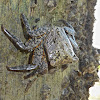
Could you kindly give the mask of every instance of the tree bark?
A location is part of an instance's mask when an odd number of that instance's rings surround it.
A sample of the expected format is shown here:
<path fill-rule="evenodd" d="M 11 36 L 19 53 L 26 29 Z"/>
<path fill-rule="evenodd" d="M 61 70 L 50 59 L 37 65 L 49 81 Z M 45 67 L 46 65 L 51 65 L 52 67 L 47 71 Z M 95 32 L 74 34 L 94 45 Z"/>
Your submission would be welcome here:
<path fill-rule="evenodd" d="M 55 24 L 55 22 L 61 19 L 63 19 L 70 23 L 74 28 L 76 31 L 76 40 L 79 46 L 80 51 L 76 51 L 76 53 L 79 58 L 79 62 L 74 63 L 66 65 L 67 69 L 63 70 L 61 68 L 52 74 L 48 73 L 42 76 L 38 77 L 38 79 L 32 83 L 32 85 L 29 90 L 25 94 L 25 86 L 26 88 L 28 82 L 35 78 L 35 76 L 32 77 L 28 79 L 24 79 L 23 76 L 27 75 L 28 72 L 11 72 L 6 69 L 6 66 L 12 66 L 26 64 L 28 63 L 29 54 L 23 53 L 16 49 L 5 36 L 1 30 L 0 28 L 0 100 L 88 100 L 89 93 L 88 91 L 91 86 L 93 86 L 94 82 L 98 80 L 97 73 L 98 58 L 98 54 L 97 50 L 92 47 L 92 37 L 93 33 L 92 32 L 94 20 L 94 7 L 96 4 L 96 0 L 0 0 L 0 25 L 2 24 L 12 33 L 18 37 L 23 41 L 25 41 L 23 34 L 23 32 L 21 26 L 20 18 L 20 14 L 23 13 L 28 17 L 28 20 L 31 26 L 32 27 L 36 25 L 40 27 L 47 24 Z"/>

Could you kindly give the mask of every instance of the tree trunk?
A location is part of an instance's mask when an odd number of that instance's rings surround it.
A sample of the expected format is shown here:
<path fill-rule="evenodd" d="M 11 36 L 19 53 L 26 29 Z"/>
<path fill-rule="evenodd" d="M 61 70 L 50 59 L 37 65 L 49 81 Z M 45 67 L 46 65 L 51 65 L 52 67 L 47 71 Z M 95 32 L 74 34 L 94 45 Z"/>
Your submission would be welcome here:
<path fill-rule="evenodd" d="M 88 100 L 89 93 L 88 91 L 91 86 L 93 86 L 94 82 L 98 80 L 97 73 L 97 69 L 96 68 L 98 64 L 98 52 L 92 46 L 92 33 L 94 18 L 94 7 L 96 3 L 96 0 L 0 0 L 0 25 L 2 24 L 12 33 L 18 37 L 23 41 L 25 41 L 22 30 L 20 20 L 20 14 L 23 13 L 28 17 L 29 22 L 32 27 L 36 25 L 40 27 L 47 24 L 55 24 L 55 22 L 61 19 L 63 19 L 70 23 L 74 28 L 76 31 L 76 40 L 79 46 L 80 51 L 76 51 L 76 53 L 79 58 L 79 62 L 74 63 L 65 65 L 68 67 L 64 70 L 60 69 L 55 72 L 52 74 L 48 73 L 42 76 L 38 77 L 38 79 L 32 83 L 32 85 L 26 93 L 25 94 L 25 89 L 27 85 L 28 82 L 35 78 L 35 76 L 32 77 L 28 79 L 24 79 L 23 76 L 27 75 L 28 72 L 12 72 L 7 70 L 5 66 L 12 66 L 27 64 L 28 62 L 29 54 L 23 53 L 16 49 L 10 42 L 0 29 L 0 100 Z M 40 21 L 37 20 L 40 19 Z M 80 72 L 77 71 L 79 70 Z"/>

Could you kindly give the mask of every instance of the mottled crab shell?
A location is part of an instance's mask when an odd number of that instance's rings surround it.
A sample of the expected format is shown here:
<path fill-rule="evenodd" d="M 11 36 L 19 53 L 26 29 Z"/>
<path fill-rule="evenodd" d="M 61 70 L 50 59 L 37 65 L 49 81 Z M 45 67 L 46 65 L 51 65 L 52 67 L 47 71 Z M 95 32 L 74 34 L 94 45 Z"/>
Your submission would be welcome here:
<path fill-rule="evenodd" d="M 48 61 L 50 62 L 50 65 L 54 67 L 55 66 L 63 65 L 74 61 L 78 61 L 79 60 L 75 53 L 74 54 L 73 48 L 69 39 L 66 33 L 65 32 L 64 28 L 63 27 L 59 27 L 53 26 L 53 27 L 50 32 L 46 38 L 46 40 L 44 44 L 44 46 L 45 46 L 48 57 Z"/>

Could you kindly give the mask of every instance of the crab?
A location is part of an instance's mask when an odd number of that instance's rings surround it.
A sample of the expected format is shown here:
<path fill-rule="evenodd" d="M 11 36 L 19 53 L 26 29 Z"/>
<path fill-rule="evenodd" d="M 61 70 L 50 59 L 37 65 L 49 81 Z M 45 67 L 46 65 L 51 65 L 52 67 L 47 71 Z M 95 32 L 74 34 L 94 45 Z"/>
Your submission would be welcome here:
<path fill-rule="evenodd" d="M 30 77 L 34 75 L 43 74 L 48 72 L 49 66 L 52 67 L 56 67 L 64 65 L 68 63 L 70 63 L 74 61 L 78 61 L 78 58 L 74 52 L 73 46 L 77 51 L 78 47 L 78 46 L 75 40 L 75 33 L 76 33 L 74 29 L 70 24 L 63 20 L 59 20 L 65 25 L 61 27 L 57 26 L 44 26 L 40 28 L 35 28 L 32 31 L 29 25 L 28 21 L 24 14 L 22 14 L 20 15 L 21 23 L 22 27 L 24 36 L 26 40 L 26 42 L 24 43 L 19 40 L 20 39 L 16 37 L 1 25 L 2 32 L 6 35 L 9 40 L 13 43 L 15 47 L 19 49 L 21 51 L 25 51 L 31 53 L 32 53 L 31 59 L 29 64 L 25 65 L 23 65 L 12 67 L 8 67 L 7 65 L 7 70 L 12 71 L 29 71 L 33 70 L 32 72 L 25 76 L 24 77 L 25 79 Z"/>

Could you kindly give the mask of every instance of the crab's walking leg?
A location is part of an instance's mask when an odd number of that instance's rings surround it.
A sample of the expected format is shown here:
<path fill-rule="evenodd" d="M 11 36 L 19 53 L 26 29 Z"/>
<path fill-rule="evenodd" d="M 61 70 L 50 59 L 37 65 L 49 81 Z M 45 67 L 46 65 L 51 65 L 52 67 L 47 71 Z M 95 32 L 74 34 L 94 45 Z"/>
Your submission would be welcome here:
<path fill-rule="evenodd" d="M 25 76 L 24 75 L 24 79 L 27 79 L 33 76 L 38 75 L 37 70 L 33 70 L 31 73 Z"/>
<path fill-rule="evenodd" d="M 66 25 L 70 27 L 64 27 L 65 32 L 67 32 L 68 37 L 71 42 L 71 43 L 74 47 L 77 51 L 79 49 L 78 45 L 75 40 L 75 36 L 74 38 L 76 32 L 75 31 L 73 27 L 71 26 L 73 25 L 71 25 L 67 22 L 64 20 L 59 20 L 61 21 Z"/>
<path fill-rule="evenodd" d="M 34 75 L 39 75 L 37 74 L 43 75 L 41 74 L 47 73 L 48 69 L 48 64 L 46 58 L 46 56 L 44 50 L 42 46 L 42 44 L 37 48 L 35 49 L 38 49 L 34 51 L 33 60 L 33 62 L 32 63 L 40 66 L 39 67 L 39 68 L 35 70 L 32 71 L 34 72 L 32 72 L 23 78 L 25 78 L 26 79 Z"/>
<path fill-rule="evenodd" d="M 28 36 L 32 37 L 36 37 L 45 35 L 46 33 L 46 32 L 45 28 L 41 29 L 43 28 L 39 29 L 38 29 L 34 31 L 35 30 L 31 31 L 31 29 L 27 20 L 27 19 L 24 14 L 21 14 L 20 16 L 22 27 L 24 32 L 23 32 L 26 39 L 27 39 Z"/>
<path fill-rule="evenodd" d="M 39 78 L 39 74 L 42 75 L 46 73 L 47 73 L 48 67 L 48 65 L 46 61 L 46 58 L 44 57 L 41 63 L 41 67 L 40 65 L 39 68 L 35 70 L 32 71 L 34 72 L 32 72 L 26 76 L 24 76 L 24 80 L 25 79 L 29 78 L 35 75 L 38 75 Z M 37 78 L 34 79 L 28 83 L 25 89 L 25 92 L 27 92 L 31 86 L 32 84 Z M 43 56 L 43 55 L 42 54 L 42 56 Z"/>
<path fill-rule="evenodd" d="M 33 43 L 32 46 L 30 45 L 31 46 L 27 45 L 26 45 L 23 43 L 17 38 L 12 34 L 5 29 L 4 28 L 2 24 L 1 27 L 1 28 L 3 32 L 14 45 L 21 50 L 28 51 L 29 51 L 29 52 L 33 50 L 33 48 L 37 46 L 40 42 L 39 40 L 37 43 Z M 29 40 L 27 43 L 28 45 L 28 42 L 30 42 Z"/>
<path fill-rule="evenodd" d="M 27 20 L 27 19 L 24 14 L 21 14 L 20 17 L 22 27 L 24 36 L 26 39 L 29 39 L 30 34 L 29 36 L 30 33 L 31 35 L 31 29 Z"/>
<path fill-rule="evenodd" d="M 39 66 L 39 68 L 35 70 L 34 70 L 29 74 L 25 76 L 24 75 L 24 79 L 26 79 L 36 75 L 43 75 L 48 72 L 48 66 L 46 62 L 44 60 L 41 64 L 43 65 Z"/>
<path fill-rule="evenodd" d="M 71 43 L 76 50 L 80 49 L 79 48 L 78 45 L 75 40 L 73 40 L 69 35 L 69 41 L 70 39 Z"/>
<path fill-rule="evenodd" d="M 25 89 L 25 93 L 28 92 L 29 88 L 31 87 L 33 82 L 37 80 L 37 78 L 33 78 L 35 79 L 29 81 Z"/>
<path fill-rule="evenodd" d="M 71 24 L 70 25 L 67 21 L 66 24 L 67 25 L 72 29 L 74 30 L 74 29 Z"/>
<path fill-rule="evenodd" d="M 41 63 L 41 67 L 40 65 L 39 68 L 38 68 L 35 70 L 34 70 L 29 74 L 25 76 L 24 75 L 24 79 L 30 78 L 31 77 L 36 75 L 40 76 L 38 75 L 43 75 L 48 72 L 48 65 L 46 61 L 45 62 L 45 58 Z"/>
<path fill-rule="evenodd" d="M 75 29 L 71 26 L 73 25 L 71 25 L 67 22 L 64 20 L 58 20 L 64 23 L 63 24 L 68 26 L 69 27 L 74 30 Z"/>
<path fill-rule="evenodd" d="M 7 65 L 7 70 L 12 71 L 28 71 L 33 70 L 39 67 L 37 66 L 39 65 L 33 65 L 27 64 L 29 65 L 23 65 L 12 67 L 8 67 Z"/>

